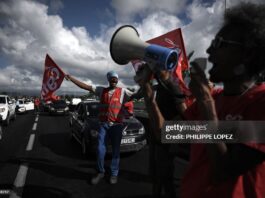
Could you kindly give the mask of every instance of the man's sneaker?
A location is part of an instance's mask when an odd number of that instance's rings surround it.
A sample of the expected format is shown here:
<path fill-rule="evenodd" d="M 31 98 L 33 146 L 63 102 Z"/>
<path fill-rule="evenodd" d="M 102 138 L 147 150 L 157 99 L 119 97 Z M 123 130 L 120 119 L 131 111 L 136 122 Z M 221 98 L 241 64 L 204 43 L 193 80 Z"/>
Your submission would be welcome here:
<path fill-rule="evenodd" d="M 95 185 L 98 184 L 101 179 L 104 178 L 104 173 L 99 173 L 91 179 L 91 184 Z"/>
<path fill-rule="evenodd" d="M 111 176 L 110 179 L 110 184 L 116 184 L 118 181 L 118 177 L 116 176 Z"/>

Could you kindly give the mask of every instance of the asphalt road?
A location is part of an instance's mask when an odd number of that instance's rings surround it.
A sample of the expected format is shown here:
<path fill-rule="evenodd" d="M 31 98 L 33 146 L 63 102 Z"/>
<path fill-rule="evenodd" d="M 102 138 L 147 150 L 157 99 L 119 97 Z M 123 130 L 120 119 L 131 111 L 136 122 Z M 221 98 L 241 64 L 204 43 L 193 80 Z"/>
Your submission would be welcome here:
<path fill-rule="evenodd" d="M 130 197 L 146 198 L 151 197 L 151 180 L 148 174 L 148 146 L 136 153 L 121 155 L 119 183 L 111 186 L 106 178 L 98 184 L 94 186 L 90 184 L 90 179 L 95 172 L 95 156 L 92 155 L 88 158 L 82 155 L 81 150 L 81 146 L 70 138 L 70 129 L 67 116 L 50 116 L 46 114 L 35 115 L 32 111 L 27 114 L 23 115 L 18 115 L 16 120 L 7 127 L 3 128 L 4 132 L 2 140 L 0 142 L 0 197 L 47 198 L 104 198 L 117 197 L 132 198 Z M 107 168 L 110 162 L 110 157 L 106 160 Z"/>

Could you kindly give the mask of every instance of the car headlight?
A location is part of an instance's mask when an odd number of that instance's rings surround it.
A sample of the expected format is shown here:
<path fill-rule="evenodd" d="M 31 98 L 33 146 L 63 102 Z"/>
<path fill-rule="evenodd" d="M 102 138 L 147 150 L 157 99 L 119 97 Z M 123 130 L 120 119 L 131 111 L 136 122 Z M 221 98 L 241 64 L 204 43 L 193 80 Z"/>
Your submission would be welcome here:
<path fill-rule="evenodd" d="M 140 127 L 138 134 L 144 134 L 145 131 L 143 126 L 141 129 Z"/>
<path fill-rule="evenodd" d="M 53 111 L 55 110 L 53 107 L 49 108 Z"/>
<path fill-rule="evenodd" d="M 96 130 L 92 130 L 94 129 L 90 130 L 90 133 L 92 137 L 97 137 L 98 135 L 98 131 Z"/>
<path fill-rule="evenodd" d="M 3 108 L 0 108 L 0 113 L 4 112 L 5 110 L 4 106 Z"/>
<path fill-rule="evenodd" d="M 69 107 L 65 107 L 65 111 L 68 111 L 69 109 Z"/>

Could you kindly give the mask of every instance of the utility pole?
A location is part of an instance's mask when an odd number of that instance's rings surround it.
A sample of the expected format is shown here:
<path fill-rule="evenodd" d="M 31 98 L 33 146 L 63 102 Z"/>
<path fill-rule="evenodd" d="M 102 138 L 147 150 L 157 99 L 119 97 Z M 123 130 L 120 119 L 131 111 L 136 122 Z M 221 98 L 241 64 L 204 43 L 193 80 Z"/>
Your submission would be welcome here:
<path fill-rule="evenodd" d="M 225 11 L 224 9 L 224 13 L 226 13 L 226 0 L 225 0 L 224 7 Z"/>

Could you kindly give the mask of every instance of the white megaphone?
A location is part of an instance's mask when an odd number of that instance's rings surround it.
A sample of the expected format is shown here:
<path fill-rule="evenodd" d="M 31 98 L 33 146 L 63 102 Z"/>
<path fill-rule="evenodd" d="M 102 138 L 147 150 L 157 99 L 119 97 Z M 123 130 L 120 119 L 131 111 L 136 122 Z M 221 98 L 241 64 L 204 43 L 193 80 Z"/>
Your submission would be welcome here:
<path fill-rule="evenodd" d="M 152 65 L 150 68 L 153 70 L 171 70 L 177 64 L 178 58 L 178 51 L 175 49 L 171 49 L 157 45 L 147 43 L 141 40 L 137 31 L 134 27 L 129 25 L 125 25 L 116 30 L 116 31 L 112 37 L 110 45 L 110 51 L 112 59 L 118 64 L 123 65 L 127 64 L 132 60 L 142 60 Z"/>

